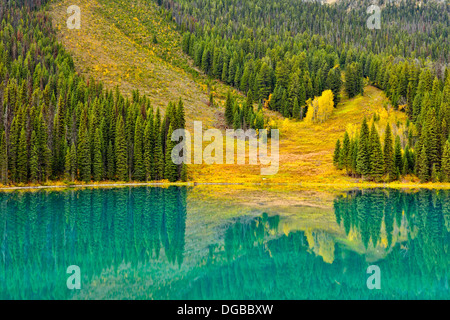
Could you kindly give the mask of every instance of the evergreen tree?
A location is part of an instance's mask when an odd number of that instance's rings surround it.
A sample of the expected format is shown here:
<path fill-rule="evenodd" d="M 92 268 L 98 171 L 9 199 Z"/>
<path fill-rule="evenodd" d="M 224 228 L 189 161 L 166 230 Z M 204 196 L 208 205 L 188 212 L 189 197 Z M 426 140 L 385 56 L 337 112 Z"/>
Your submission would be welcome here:
<path fill-rule="evenodd" d="M 33 129 L 31 137 L 30 154 L 30 180 L 35 183 L 38 182 L 39 178 L 39 156 L 38 152 L 39 152 L 38 148 L 37 137 L 36 133 Z"/>
<path fill-rule="evenodd" d="M 114 158 L 114 154 L 112 141 L 109 141 L 107 149 L 107 168 L 106 166 L 107 173 L 107 177 L 109 180 L 113 180 L 115 175 L 115 168 L 114 164 L 115 164 Z"/>
<path fill-rule="evenodd" d="M 5 184 L 8 182 L 8 155 L 7 157 L 6 135 L 4 131 L 0 133 L 0 183 Z M 0 126 L 1 129 L 4 126 Z"/>
<path fill-rule="evenodd" d="M 102 139 L 101 132 L 99 128 L 97 128 L 96 127 L 94 136 L 93 155 L 92 171 L 93 179 L 94 181 L 98 181 L 102 180 L 103 176 L 103 167 L 102 146 Z"/>
<path fill-rule="evenodd" d="M 127 145 L 125 135 L 125 127 L 121 114 L 117 118 L 116 130 L 115 139 L 115 144 L 116 174 L 119 181 L 127 181 L 128 164 L 127 149 Z"/>
<path fill-rule="evenodd" d="M 440 179 L 444 182 L 450 182 L 450 142 L 446 139 L 444 146 L 444 147 L 441 164 L 441 175 L 442 179 Z"/>
<path fill-rule="evenodd" d="M 333 159 L 333 163 L 336 167 L 340 169 L 339 166 L 339 161 L 341 153 L 341 144 L 339 139 L 338 139 L 335 146 L 334 154 Z"/>
<path fill-rule="evenodd" d="M 299 106 L 297 97 L 294 98 L 293 107 L 293 118 L 296 119 L 300 119 L 300 106 Z"/>
<path fill-rule="evenodd" d="M 393 180 L 396 175 L 396 169 L 394 157 L 394 152 L 392 134 L 391 127 L 389 123 L 388 123 L 386 127 L 384 141 L 384 152 L 385 174 L 387 175 L 388 181 L 389 181 Z"/>
<path fill-rule="evenodd" d="M 403 168 L 403 160 L 402 149 L 401 145 L 400 138 L 399 136 L 396 136 L 395 144 L 395 148 L 394 155 L 396 171 L 401 172 L 402 172 Z"/>
<path fill-rule="evenodd" d="M 349 136 L 347 132 L 348 131 L 346 131 L 344 136 L 343 145 L 341 149 L 340 162 L 340 166 L 341 166 L 346 169 L 347 175 L 350 171 L 351 167 L 351 145 Z"/>
<path fill-rule="evenodd" d="M 91 155 L 89 143 L 89 136 L 88 132 L 86 128 L 82 127 L 80 130 L 78 142 L 78 148 L 77 152 L 78 160 L 78 164 L 80 179 L 88 183 L 91 179 Z"/>
<path fill-rule="evenodd" d="M 27 168 L 28 162 L 28 155 L 27 146 L 26 133 L 24 127 L 20 132 L 20 136 L 18 149 L 17 154 L 17 174 L 18 182 L 26 183 L 27 181 L 28 167 Z"/>
<path fill-rule="evenodd" d="M 169 138 L 167 140 L 166 152 L 165 157 L 165 161 L 164 178 L 170 181 L 170 182 L 174 182 L 178 180 L 177 173 L 177 168 L 175 164 L 173 162 L 171 155 L 172 150 L 174 146 L 174 142 Z M 172 136 L 173 131 L 172 126 L 170 126 L 169 129 L 168 137 Z"/>
<path fill-rule="evenodd" d="M 144 134 L 142 126 L 142 119 L 139 115 L 136 122 L 134 140 L 134 179 L 138 181 L 145 181 L 146 171 L 144 161 L 143 142 L 143 138 Z"/>
<path fill-rule="evenodd" d="M 417 161 L 417 175 L 422 183 L 426 182 L 430 179 L 428 161 L 426 152 L 426 148 L 423 144 L 420 149 L 419 155 Z"/>
<path fill-rule="evenodd" d="M 152 123 L 153 122 L 147 121 L 144 132 L 144 142 L 143 140 L 144 148 L 144 164 L 146 176 L 147 181 L 154 178 L 155 174 L 154 165 L 154 145 L 155 143 L 152 128 Z"/>
<path fill-rule="evenodd" d="M 380 139 L 374 123 L 373 122 L 370 134 L 370 174 L 371 178 L 375 181 L 380 181 L 384 173 L 384 162 L 382 149 Z"/>
<path fill-rule="evenodd" d="M 225 104 L 225 117 L 226 121 L 229 126 L 233 125 L 234 115 L 234 102 L 231 96 L 231 95 L 230 91 L 228 91 Z"/>
<path fill-rule="evenodd" d="M 162 146 L 162 142 L 161 131 L 159 130 L 160 126 L 159 119 L 159 110 L 158 108 L 157 113 L 154 125 L 155 147 L 154 159 L 155 171 L 155 180 L 162 180 L 164 177 L 164 169 L 165 165 L 163 151 Z"/>
<path fill-rule="evenodd" d="M 364 118 L 361 128 L 358 143 L 357 164 L 357 173 L 363 176 L 367 176 L 371 171 L 370 164 L 371 163 L 370 156 L 370 142 L 369 129 L 367 124 L 367 120 Z"/>

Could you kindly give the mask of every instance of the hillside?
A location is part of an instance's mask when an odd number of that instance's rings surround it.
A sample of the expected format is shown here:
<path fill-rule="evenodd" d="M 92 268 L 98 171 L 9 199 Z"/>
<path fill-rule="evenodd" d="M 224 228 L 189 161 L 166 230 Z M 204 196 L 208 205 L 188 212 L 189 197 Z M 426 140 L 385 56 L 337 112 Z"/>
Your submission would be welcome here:
<path fill-rule="evenodd" d="M 73 2 L 66 0 L 52 2 L 49 11 L 59 39 L 74 58 L 77 70 L 87 78 L 92 76 L 95 80 L 102 81 L 106 87 L 113 89 L 118 86 L 121 92 L 130 95 L 133 90 L 138 89 L 140 93 L 149 97 L 154 108 L 159 107 L 164 111 L 169 101 L 175 101 L 181 98 L 185 105 L 187 118 L 203 121 L 206 127 L 214 124 L 217 110 L 208 106 L 210 89 L 218 100 L 224 99 L 227 88 L 217 81 L 210 81 L 192 67 L 180 48 L 181 38 L 174 23 L 168 21 L 161 15 L 153 2 L 141 0 L 122 1 L 108 0 L 83 0 L 76 2 L 81 10 L 81 28 L 69 30 L 66 26 L 66 21 L 69 16 L 66 11 Z M 155 36 L 157 43 L 152 42 Z M 188 121 L 188 127 L 193 123 Z"/>
<path fill-rule="evenodd" d="M 180 48 L 181 37 L 174 24 L 164 19 L 153 2 L 138 0 L 123 2 L 111 0 L 101 0 L 89 1 L 81 0 L 79 4 L 82 14 L 82 26 L 80 30 L 70 30 L 65 27 L 66 11 L 69 1 L 54 2 L 49 9 L 60 40 L 69 52 L 73 55 L 77 69 L 84 75 L 104 82 L 105 86 L 113 88 L 118 85 L 125 94 L 137 88 L 143 94 L 148 95 L 154 106 L 158 106 L 164 109 L 168 101 L 182 99 L 186 107 L 187 126 L 191 129 L 194 119 L 203 121 L 204 127 L 213 126 L 223 127 L 222 110 L 208 107 L 208 84 L 212 84 L 212 90 L 219 101 L 224 99 L 226 91 L 231 88 L 216 80 L 211 80 L 193 67 L 191 62 Z M 260 166 L 238 165 L 190 165 L 189 170 L 190 181 L 198 182 L 263 182 L 292 183 L 303 182 L 326 183 L 346 183 L 353 180 L 335 169 L 331 163 L 336 140 L 342 137 L 346 130 L 353 130 L 361 123 L 364 116 L 369 118 L 375 113 L 382 113 L 386 98 L 381 90 L 368 86 L 363 96 L 342 100 L 331 118 L 325 123 L 314 125 L 282 118 L 278 113 L 267 110 L 264 112 L 275 119 L 281 132 L 280 143 L 280 167 L 277 175 L 264 177 L 260 175 Z M 393 111 L 386 115 L 391 123 L 406 119 L 404 113 Z M 157 39 L 157 45 L 152 40 L 155 35 Z"/>

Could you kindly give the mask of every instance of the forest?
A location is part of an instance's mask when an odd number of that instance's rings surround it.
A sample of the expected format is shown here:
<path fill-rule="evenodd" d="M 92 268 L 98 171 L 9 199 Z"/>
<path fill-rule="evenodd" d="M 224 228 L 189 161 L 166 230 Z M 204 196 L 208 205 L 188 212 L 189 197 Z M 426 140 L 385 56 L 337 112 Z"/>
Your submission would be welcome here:
<path fill-rule="evenodd" d="M 390 101 L 388 108 L 404 111 L 408 115 L 407 130 L 397 136 L 397 128 L 372 128 L 371 133 L 364 123 L 358 137 L 344 137 L 342 150 L 338 140 L 333 161 L 339 169 L 345 168 L 348 175 L 376 181 L 392 181 L 408 174 L 416 174 L 421 181 L 449 181 L 450 175 L 448 136 L 450 117 L 449 41 L 448 43 L 450 8 L 448 3 L 425 1 L 420 5 L 415 1 L 388 1 L 380 4 L 383 8 L 383 24 L 380 30 L 368 30 L 366 25 L 368 1 L 340 1 L 333 5 L 325 5 L 315 2 L 298 3 L 288 0 L 276 2 L 268 1 L 247 2 L 227 1 L 188 1 L 161 1 L 161 3 L 178 23 L 184 33 L 183 49 L 204 72 L 229 84 L 250 95 L 285 117 L 304 119 L 312 101 L 326 90 L 332 90 L 335 107 L 343 93 L 350 98 L 363 93 L 365 83 L 383 90 Z M 383 148 L 377 135 L 386 135 Z"/>
<path fill-rule="evenodd" d="M 76 72 L 72 58 L 57 41 L 50 18 L 42 11 L 33 9 L 41 2 L 27 1 L 23 4 L 0 5 L 1 30 L 0 37 L 0 121 L 2 127 L 0 141 L 0 182 L 4 184 L 39 183 L 49 180 L 80 181 L 88 182 L 106 180 L 129 181 L 169 180 L 174 181 L 187 179 L 186 165 L 175 165 L 171 160 L 170 155 L 175 143 L 169 139 L 174 129 L 185 127 L 185 117 L 183 101 L 169 102 L 163 118 L 158 107 L 155 112 L 147 98 L 134 91 L 131 99 L 117 90 L 106 90 L 101 83 L 91 79 L 86 80 Z"/>
<path fill-rule="evenodd" d="M 371 85 L 383 90 L 390 101 L 384 108 L 404 111 L 408 116 L 405 130 L 399 130 L 399 124 L 380 128 L 375 114 L 371 122 L 365 121 L 357 134 L 347 133 L 336 145 L 333 162 L 348 175 L 375 181 L 392 181 L 407 175 L 416 175 L 422 181 L 448 181 L 450 177 L 450 144 L 448 140 L 450 120 L 449 34 L 450 4 L 442 2 L 424 0 L 421 5 L 412 0 L 380 2 L 383 12 L 381 29 L 369 30 L 366 25 L 368 1 L 339 1 L 331 6 L 317 2 L 277 1 L 193 0 L 156 0 L 167 20 L 176 22 L 182 37 L 182 49 L 206 75 L 234 87 L 248 98 L 241 104 L 229 93 L 226 98 L 224 114 L 226 126 L 236 128 L 267 128 L 269 122 L 262 110 L 268 109 L 278 112 L 284 117 L 307 122 L 324 122 L 344 96 L 350 98 L 363 94 L 365 85 Z M 185 127 L 183 101 L 176 97 L 169 103 L 164 117 L 158 108 L 154 111 L 148 98 L 135 90 L 130 98 L 119 91 L 104 88 L 103 84 L 93 79 L 85 79 L 76 72 L 73 60 L 56 38 L 50 19 L 43 8 L 45 0 L 10 1 L 0 6 L 1 31 L 0 38 L 0 121 L 2 125 L 0 140 L 0 180 L 3 184 L 35 182 L 42 183 L 48 180 L 85 181 L 115 180 L 120 181 L 187 180 L 187 168 L 182 165 L 176 166 L 169 159 L 174 144 L 169 138 L 172 130 Z M 210 94 L 210 106 L 216 103 Z"/>

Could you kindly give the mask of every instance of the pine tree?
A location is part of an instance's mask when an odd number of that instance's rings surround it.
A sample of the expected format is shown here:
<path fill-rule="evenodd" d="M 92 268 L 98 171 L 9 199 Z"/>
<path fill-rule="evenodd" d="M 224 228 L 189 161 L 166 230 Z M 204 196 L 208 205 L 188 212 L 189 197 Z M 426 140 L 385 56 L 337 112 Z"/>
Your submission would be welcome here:
<path fill-rule="evenodd" d="M 121 115 L 119 114 L 117 118 L 115 141 L 116 174 L 119 181 L 127 181 L 128 164 L 127 149 L 127 145 L 125 135 L 125 126 Z"/>
<path fill-rule="evenodd" d="M 394 156 L 394 151 L 393 144 L 391 127 L 389 123 L 388 123 L 386 127 L 385 135 L 384 140 L 384 152 L 385 174 L 387 175 L 388 181 L 391 181 L 396 175 L 396 170 Z"/>
<path fill-rule="evenodd" d="M 364 118 L 361 128 L 358 143 L 357 164 L 357 173 L 363 176 L 367 176 L 371 171 L 370 164 L 371 163 L 370 158 L 370 142 L 369 129 L 367 124 L 367 120 Z"/>
<path fill-rule="evenodd" d="M 33 129 L 31 139 L 31 144 L 30 149 L 31 147 L 30 154 L 30 180 L 35 183 L 38 182 L 39 178 L 39 159 L 37 137 L 36 133 Z"/>
<path fill-rule="evenodd" d="M 162 145 L 162 140 L 159 119 L 159 110 L 158 108 L 157 112 L 154 125 L 155 148 L 154 158 L 155 172 L 155 180 L 162 180 L 164 177 L 164 168 L 165 166 L 163 150 Z"/>
<path fill-rule="evenodd" d="M 89 143 L 89 135 L 87 129 L 82 126 L 80 129 L 77 154 L 78 158 L 78 164 L 80 179 L 88 183 L 91 179 L 91 155 Z"/>
<path fill-rule="evenodd" d="M 154 161 L 153 157 L 154 149 L 154 143 L 155 143 L 152 130 L 152 121 L 147 121 L 144 131 L 144 139 L 143 143 L 144 145 L 144 164 L 146 176 L 146 181 L 153 179 L 155 174 L 154 169 Z"/>
<path fill-rule="evenodd" d="M 420 149 L 419 155 L 417 160 L 418 162 L 417 174 L 419 178 L 422 183 L 426 182 L 430 179 L 429 172 L 429 168 L 427 158 L 426 149 L 424 145 L 422 145 Z"/>
<path fill-rule="evenodd" d="M 395 148 L 394 155 L 396 171 L 401 172 L 402 172 L 403 168 L 403 162 L 402 149 L 401 145 L 400 138 L 399 136 L 396 136 L 395 144 Z"/>
<path fill-rule="evenodd" d="M 109 180 L 113 180 L 115 175 L 115 170 L 114 163 L 115 165 L 114 156 L 113 145 L 111 141 L 109 141 L 107 151 L 107 169 L 106 167 L 107 172 L 107 176 Z"/>
<path fill-rule="evenodd" d="M 230 91 L 228 91 L 225 104 L 225 120 L 226 118 L 227 125 L 231 126 L 233 125 L 234 115 L 234 102 L 231 96 L 231 95 Z"/>
<path fill-rule="evenodd" d="M 170 181 L 170 182 L 174 182 L 178 180 L 177 173 L 177 168 L 172 159 L 171 154 L 172 150 L 174 146 L 174 142 L 169 138 L 168 138 L 166 148 L 165 161 L 164 178 Z M 169 126 L 169 130 L 168 137 L 172 135 L 173 131 L 172 126 Z"/>
<path fill-rule="evenodd" d="M 249 107 L 253 108 L 253 94 L 252 90 L 249 90 L 247 94 L 246 105 Z"/>
<path fill-rule="evenodd" d="M 100 181 L 103 177 L 103 168 L 102 147 L 102 139 L 101 132 L 99 128 L 96 128 L 94 137 L 93 154 L 92 173 L 94 181 Z"/>
<path fill-rule="evenodd" d="M 384 173 L 384 162 L 381 144 L 379 136 L 374 124 L 373 122 L 370 134 L 370 174 L 371 178 L 375 181 L 380 181 Z"/>
<path fill-rule="evenodd" d="M 176 112 L 177 126 L 173 128 L 175 129 L 184 129 L 185 127 L 185 118 L 184 105 L 180 97 L 178 105 Z"/>
<path fill-rule="evenodd" d="M 441 164 L 441 173 L 442 181 L 445 182 L 450 182 L 450 142 L 446 139 L 444 146 L 444 147 Z"/>
<path fill-rule="evenodd" d="M 294 98 L 293 107 L 293 118 L 296 119 L 300 119 L 300 106 L 299 106 L 297 97 Z"/>
<path fill-rule="evenodd" d="M 241 128 L 241 122 L 240 120 L 241 116 L 240 118 L 239 108 L 236 108 L 236 110 L 234 114 L 233 127 L 236 130 Z"/>
<path fill-rule="evenodd" d="M 28 167 L 27 168 L 28 161 L 27 142 L 26 137 L 26 133 L 24 127 L 20 132 L 20 136 L 17 154 L 17 174 L 18 182 L 26 183 L 27 179 Z"/>
<path fill-rule="evenodd" d="M 430 173 L 434 163 L 439 167 L 439 154 L 440 144 L 438 139 L 437 124 L 434 107 L 428 111 L 424 130 L 422 140 L 424 144 L 427 157 L 428 169 Z"/>
<path fill-rule="evenodd" d="M 341 74 L 339 66 L 335 66 L 335 67 L 329 70 L 327 78 L 327 88 L 331 89 L 333 93 L 334 101 L 334 106 L 336 106 L 340 99 L 339 100 L 339 95 L 341 90 L 342 84 Z"/>
<path fill-rule="evenodd" d="M 141 181 L 145 180 L 146 171 L 144 163 L 143 144 L 143 135 L 144 133 L 142 127 L 142 119 L 139 115 L 136 122 L 134 140 L 134 180 Z"/>
<path fill-rule="evenodd" d="M 7 152 L 6 139 L 6 135 L 4 131 L 2 131 L 0 135 L 0 183 L 5 184 L 8 182 L 8 159 Z M 0 128 L 4 128 L 1 124 Z"/>
<path fill-rule="evenodd" d="M 338 139 L 335 146 L 334 154 L 333 159 L 333 163 L 336 167 L 340 169 L 339 166 L 339 160 L 341 153 L 341 144 L 339 139 Z"/>
<path fill-rule="evenodd" d="M 65 160 L 65 178 L 67 181 L 71 180 L 71 147 L 69 146 L 66 151 Z"/>
<path fill-rule="evenodd" d="M 351 163 L 351 159 L 350 154 L 351 156 L 351 150 L 350 139 L 348 134 L 346 130 L 344 137 L 343 144 L 341 149 L 340 162 L 340 166 L 341 166 L 346 169 L 347 175 L 350 171 Z"/>
<path fill-rule="evenodd" d="M 269 66 L 264 62 L 263 62 L 259 71 L 256 78 L 257 94 L 258 99 L 261 101 L 267 98 L 272 89 L 271 84 L 271 72 Z"/>

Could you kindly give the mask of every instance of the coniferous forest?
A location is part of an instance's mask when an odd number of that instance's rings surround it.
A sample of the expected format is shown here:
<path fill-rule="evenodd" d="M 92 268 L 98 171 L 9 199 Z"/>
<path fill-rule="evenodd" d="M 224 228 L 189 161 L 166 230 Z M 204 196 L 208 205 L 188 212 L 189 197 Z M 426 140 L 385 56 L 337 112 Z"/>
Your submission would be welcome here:
<path fill-rule="evenodd" d="M 303 120 L 322 94 L 330 89 L 335 108 L 343 96 L 351 98 L 364 93 L 364 85 L 371 85 L 383 90 L 391 103 L 385 107 L 403 111 L 408 115 L 407 130 L 398 135 L 396 128 L 378 128 L 375 114 L 372 122 L 365 121 L 357 134 L 347 134 L 337 142 L 333 161 L 337 167 L 353 177 L 361 177 L 377 181 L 398 179 L 405 175 L 414 174 L 422 181 L 448 181 L 450 177 L 450 144 L 448 140 L 450 120 L 449 34 L 450 6 L 447 2 L 406 0 L 380 2 L 383 9 L 383 23 L 381 29 L 369 30 L 366 26 L 368 1 L 339 1 L 333 5 L 325 5 L 320 2 L 274 1 L 194 0 L 156 0 L 168 19 L 176 22 L 182 35 L 181 48 L 205 74 L 234 87 L 248 98 L 240 106 L 229 93 L 225 105 L 225 123 L 232 128 L 266 128 L 268 121 L 262 113 L 263 107 L 276 111 L 286 118 Z M 73 60 L 57 40 L 49 18 L 42 8 L 47 1 L 9 1 L 0 6 L 1 33 L 0 52 L 0 118 L 2 126 L 0 141 L 0 179 L 2 183 L 44 182 L 48 180 L 87 181 L 95 180 L 142 181 L 167 179 L 173 181 L 187 179 L 187 167 L 171 163 L 169 156 L 174 145 L 168 138 L 172 131 L 185 125 L 183 102 L 176 97 L 169 103 L 164 118 L 158 109 L 153 109 L 149 99 L 135 90 L 130 98 L 117 90 L 106 89 L 96 79 L 85 79 L 76 72 Z M 254 103 L 258 104 L 257 112 L 253 108 Z"/>
<path fill-rule="evenodd" d="M 299 5 L 292 0 L 247 2 L 225 1 L 186 1 L 162 1 L 162 5 L 169 9 L 184 32 L 183 49 L 204 72 L 229 84 L 267 104 L 270 109 L 278 111 L 284 116 L 303 119 L 310 105 L 309 101 L 328 89 L 333 90 L 335 107 L 342 92 L 350 98 L 363 93 L 364 83 L 383 89 L 390 101 L 390 107 L 404 111 L 408 116 L 407 130 L 400 136 L 393 136 L 392 128 L 367 128 L 367 122 L 362 125 L 359 135 L 353 137 L 345 136 L 342 143 L 337 142 L 334 160 L 335 165 L 350 175 L 377 181 L 399 179 L 402 175 L 415 174 L 422 181 L 450 181 L 450 150 L 449 137 L 450 109 L 449 44 L 448 40 L 450 9 L 448 2 L 425 1 L 420 4 L 416 1 L 386 1 L 379 4 L 383 9 L 383 24 L 380 30 L 368 30 L 366 25 L 368 1 L 340 1 L 331 7 L 317 2 L 306 2 Z M 385 134 L 383 145 L 378 132 Z"/>
<path fill-rule="evenodd" d="M 0 4 L 0 121 L 1 125 L 0 148 L 0 182 L 4 184 L 11 183 L 44 182 L 48 180 L 85 181 L 117 180 L 122 181 L 145 181 L 166 179 L 170 181 L 186 180 L 186 166 L 173 164 L 170 155 L 174 144 L 169 138 L 174 130 L 186 126 L 183 101 L 169 102 L 163 118 L 159 109 L 154 110 L 147 98 L 134 91 L 131 99 L 123 95 L 117 90 L 107 90 L 93 79 L 83 79 L 75 70 L 72 58 L 57 41 L 49 17 L 38 9 L 43 1 L 18 1 Z"/>

